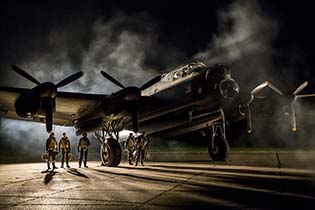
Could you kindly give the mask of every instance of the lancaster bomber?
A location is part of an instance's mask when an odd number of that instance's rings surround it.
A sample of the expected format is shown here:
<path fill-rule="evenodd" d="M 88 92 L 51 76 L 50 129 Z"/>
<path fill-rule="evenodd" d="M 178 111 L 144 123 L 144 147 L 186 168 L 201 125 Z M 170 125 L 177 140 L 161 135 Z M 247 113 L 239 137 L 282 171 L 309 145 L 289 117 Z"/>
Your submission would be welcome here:
<path fill-rule="evenodd" d="M 208 151 L 211 158 L 216 161 L 224 161 L 228 159 L 229 147 L 226 132 L 227 123 L 231 123 L 247 118 L 249 134 L 252 130 L 251 115 L 251 105 L 255 98 L 260 96 L 261 91 L 267 87 L 279 94 L 289 99 L 289 112 L 292 130 L 296 131 L 296 125 L 294 105 L 298 98 L 310 97 L 315 95 L 298 95 L 306 87 L 307 82 L 302 83 L 290 96 L 286 96 L 276 87 L 267 81 L 260 84 L 249 93 L 248 98 L 245 102 L 236 99 L 240 91 L 238 83 L 232 77 L 230 68 L 220 64 L 216 64 L 209 66 L 200 61 L 194 61 L 157 76 L 148 81 L 140 87 L 132 86 L 127 87 L 104 71 L 100 72 L 105 78 L 122 89 L 109 95 L 66 92 L 58 91 L 58 88 L 65 86 L 83 76 L 83 72 L 77 72 L 56 84 L 49 82 L 40 82 L 19 67 L 13 65 L 11 69 L 37 85 L 31 89 L 7 87 L 0 87 L 0 109 L 1 117 L 13 119 L 45 123 L 47 132 L 52 132 L 52 125 L 73 126 L 76 130 L 76 134 L 79 135 L 84 132 L 93 132 L 101 142 L 100 154 L 103 166 L 118 166 L 121 160 L 121 150 L 119 142 L 119 132 L 123 130 L 144 131 L 150 136 L 159 135 L 170 137 L 183 135 L 194 132 L 200 132 L 209 137 Z"/>

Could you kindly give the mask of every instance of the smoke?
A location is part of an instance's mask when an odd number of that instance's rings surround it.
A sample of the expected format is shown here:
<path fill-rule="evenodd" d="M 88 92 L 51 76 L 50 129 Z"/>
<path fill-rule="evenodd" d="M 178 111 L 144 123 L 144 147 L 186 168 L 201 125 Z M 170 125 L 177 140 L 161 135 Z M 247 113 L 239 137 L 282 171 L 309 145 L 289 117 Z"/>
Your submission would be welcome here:
<path fill-rule="evenodd" d="M 110 73 L 111 75 L 119 80 L 126 86 L 134 85 L 139 86 L 157 73 L 154 69 L 144 66 L 146 51 L 153 48 L 153 41 L 154 37 L 150 29 L 143 28 L 147 31 L 138 32 L 133 30 L 128 30 L 128 24 L 133 24 L 134 26 L 138 26 L 138 24 L 145 26 L 147 24 L 143 21 L 129 19 L 126 23 L 126 17 L 120 15 L 109 22 L 99 19 L 92 27 L 94 38 L 91 43 L 88 50 L 83 55 L 81 69 L 85 70 L 87 74 L 80 82 L 81 85 L 90 87 L 90 91 L 95 92 L 104 93 L 104 89 L 108 92 L 117 90 L 118 88 L 109 83 L 99 74 L 100 70 Z"/>
<path fill-rule="evenodd" d="M 257 1 L 252 1 L 240 0 L 231 4 L 223 11 L 219 11 L 218 16 L 218 33 L 213 36 L 208 45 L 207 49 L 196 54 L 194 58 L 200 58 L 206 61 L 208 64 L 221 63 L 231 66 L 232 73 L 240 84 L 242 90 L 247 90 L 252 87 L 263 78 L 265 80 L 269 78 L 268 71 L 273 69 L 272 64 L 273 51 L 272 42 L 276 37 L 278 27 L 277 22 L 262 12 L 260 7 Z"/>

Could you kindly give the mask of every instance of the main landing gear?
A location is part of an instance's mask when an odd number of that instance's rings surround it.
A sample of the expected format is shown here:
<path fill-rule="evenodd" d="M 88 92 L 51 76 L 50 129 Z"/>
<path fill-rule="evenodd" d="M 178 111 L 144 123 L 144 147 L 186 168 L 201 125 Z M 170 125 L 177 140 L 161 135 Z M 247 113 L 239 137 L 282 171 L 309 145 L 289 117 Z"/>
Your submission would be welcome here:
<path fill-rule="evenodd" d="M 230 149 L 228 141 L 226 139 L 226 124 L 223 110 L 221 109 L 220 111 L 222 116 L 219 122 L 209 127 L 210 131 L 210 142 L 208 146 L 208 152 L 211 159 L 215 161 L 227 161 L 228 159 Z"/>
<path fill-rule="evenodd" d="M 115 167 L 119 165 L 121 161 L 121 148 L 119 143 L 118 142 L 119 137 L 119 133 L 117 130 L 117 126 L 116 122 L 113 122 L 109 124 L 103 124 L 102 128 L 103 129 L 95 133 L 95 135 L 101 145 L 100 151 L 100 155 L 103 167 L 104 166 Z"/>

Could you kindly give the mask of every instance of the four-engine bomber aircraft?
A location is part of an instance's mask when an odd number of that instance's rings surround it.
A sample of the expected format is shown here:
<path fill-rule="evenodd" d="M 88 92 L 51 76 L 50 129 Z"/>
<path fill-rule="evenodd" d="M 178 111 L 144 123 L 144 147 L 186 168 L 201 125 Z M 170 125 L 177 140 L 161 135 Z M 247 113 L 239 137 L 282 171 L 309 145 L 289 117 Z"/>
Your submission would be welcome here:
<path fill-rule="evenodd" d="M 1 116 L 6 118 L 46 123 L 47 132 L 52 132 L 52 125 L 71 126 L 76 127 L 76 134 L 79 135 L 83 132 L 94 132 L 101 143 L 100 156 L 104 166 L 117 166 L 121 159 L 121 149 L 118 142 L 120 130 L 126 129 L 138 132 L 140 126 L 142 131 L 146 131 L 148 135 L 161 134 L 165 136 L 177 136 L 196 131 L 209 135 L 209 154 L 212 159 L 218 161 L 223 161 L 228 158 L 229 146 L 226 135 L 226 123 L 246 118 L 248 119 L 248 132 L 252 131 L 250 105 L 259 92 L 267 87 L 282 95 L 281 91 L 267 81 L 257 86 L 250 94 L 250 99 L 245 103 L 241 103 L 235 98 L 239 93 L 239 85 L 231 76 L 230 70 L 223 65 L 217 64 L 207 67 L 204 63 L 197 61 L 179 67 L 169 72 L 155 77 L 140 87 L 131 86 L 126 87 L 117 80 L 102 70 L 101 75 L 122 89 L 110 95 L 106 95 L 64 92 L 60 92 L 56 90 L 78 79 L 83 76 L 83 72 L 76 73 L 56 84 L 49 82 L 41 83 L 23 70 L 14 65 L 11 69 L 37 85 L 31 89 L 26 89 L 7 87 L 0 87 L 0 110 Z M 294 104 L 297 98 L 313 96 L 315 95 L 297 95 L 307 85 L 307 81 L 294 91 L 290 112 L 292 129 L 296 131 Z"/>

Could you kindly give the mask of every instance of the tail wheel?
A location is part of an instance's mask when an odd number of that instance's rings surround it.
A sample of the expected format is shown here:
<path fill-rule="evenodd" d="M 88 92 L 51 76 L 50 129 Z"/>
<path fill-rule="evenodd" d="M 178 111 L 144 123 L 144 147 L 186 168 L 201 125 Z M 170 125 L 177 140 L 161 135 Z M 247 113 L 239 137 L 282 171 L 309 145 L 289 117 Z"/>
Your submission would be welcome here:
<path fill-rule="evenodd" d="M 212 138 L 213 143 L 210 143 L 208 146 L 208 152 L 211 159 L 215 161 L 227 161 L 230 149 L 229 145 L 226 139 L 219 135 L 216 135 L 212 137 L 213 139 Z"/>
<path fill-rule="evenodd" d="M 113 139 L 114 138 L 110 138 L 106 140 L 105 141 L 101 147 L 100 153 L 102 164 L 102 165 L 111 167 L 115 167 L 119 165 L 121 160 L 121 148 L 117 140 Z"/>

